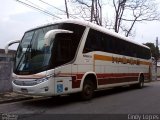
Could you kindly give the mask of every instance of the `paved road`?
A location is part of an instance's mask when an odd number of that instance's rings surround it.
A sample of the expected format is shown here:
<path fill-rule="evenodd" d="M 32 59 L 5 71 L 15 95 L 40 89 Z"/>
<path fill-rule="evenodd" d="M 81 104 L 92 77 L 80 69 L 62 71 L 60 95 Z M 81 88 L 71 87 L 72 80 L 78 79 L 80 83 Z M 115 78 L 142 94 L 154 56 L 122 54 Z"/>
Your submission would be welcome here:
<path fill-rule="evenodd" d="M 158 82 L 146 83 L 145 82 L 145 87 L 142 89 L 137 89 L 125 87 L 126 88 L 120 88 L 105 90 L 107 91 L 96 92 L 95 98 L 89 101 L 81 101 L 76 98 L 69 96 L 67 96 L 59 98 L 50 98 L 35 100 L 26 101 L 14 103 L 5 104 L 1 104 L 0 107 L 0 113 L 21 114 L 35 114 L 39 115 L 46 114 L 134 114 L 144 114 L 148 113 L 152 114 L 156 114 L 160 113 L 160 81 L 156 81 Z"/>

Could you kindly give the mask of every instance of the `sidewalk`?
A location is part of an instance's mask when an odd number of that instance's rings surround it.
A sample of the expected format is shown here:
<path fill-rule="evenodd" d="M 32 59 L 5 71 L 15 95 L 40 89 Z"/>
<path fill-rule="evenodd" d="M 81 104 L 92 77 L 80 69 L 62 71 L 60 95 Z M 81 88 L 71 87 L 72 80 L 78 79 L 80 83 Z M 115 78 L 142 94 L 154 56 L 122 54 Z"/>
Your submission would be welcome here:
<path fill-rule="evenodd" d="M 33 99 L 33 97 L 32 96 L 19 94 L 12 92 L 7 92 L 5 93 L 0 93 L 0 104 L 5 103 L 15 102 L 25 100 Z"/>

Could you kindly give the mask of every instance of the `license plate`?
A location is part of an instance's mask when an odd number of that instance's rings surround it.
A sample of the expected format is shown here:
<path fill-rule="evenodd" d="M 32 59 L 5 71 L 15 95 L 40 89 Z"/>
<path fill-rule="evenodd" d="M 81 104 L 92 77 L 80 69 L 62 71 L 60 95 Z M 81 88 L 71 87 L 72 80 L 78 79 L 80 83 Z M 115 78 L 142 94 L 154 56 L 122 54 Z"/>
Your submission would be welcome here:
<path fill-rule="evenodd" d="M 24 93 L 28 93 L 28 90 L 25 88 L 21 88 L 21 91 Z"/>

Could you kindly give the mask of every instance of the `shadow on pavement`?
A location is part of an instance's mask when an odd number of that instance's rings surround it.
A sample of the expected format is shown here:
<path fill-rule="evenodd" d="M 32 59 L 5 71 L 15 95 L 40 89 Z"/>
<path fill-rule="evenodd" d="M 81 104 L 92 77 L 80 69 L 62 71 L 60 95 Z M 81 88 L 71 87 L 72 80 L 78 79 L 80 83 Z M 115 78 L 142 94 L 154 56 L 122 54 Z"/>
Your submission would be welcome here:
<path fill-rule="evenodd" d="M 136 88 L 132 86 L 128 87 L 118 87 L 110 89 L 100 91 L 96 91 L 93 99 L 88 101 L 82 101 L 78 95 L 76 94 L 63 96 L 51 97 L 46 97 L 45 99 L 45 97 L 38 99 L 31 100 L 23 102 L 22 105 L 29 106 L 33 106 L 39 108 L 47 108 L 58 107 L 67 105 L 77 103 L 87 103 L 85 104 L 92 102 L 95 98 L 97 99 L 99 98 L 108 96 L 122 93 L 123 92 L 128 92 L 132 91 L 141 90 L 145 89 L 149 87 L 147 84 L 147 86 L 145 85 L 143 89 L 136 89 Z"/>

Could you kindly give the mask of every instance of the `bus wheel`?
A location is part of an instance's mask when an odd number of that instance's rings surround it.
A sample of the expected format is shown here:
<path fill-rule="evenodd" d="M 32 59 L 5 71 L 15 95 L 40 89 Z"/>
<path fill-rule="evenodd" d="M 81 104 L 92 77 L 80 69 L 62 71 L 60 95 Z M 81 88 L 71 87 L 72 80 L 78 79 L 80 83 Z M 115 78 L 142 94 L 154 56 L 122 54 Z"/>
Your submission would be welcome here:
<path fill-rule="evenodd" d="M 93 82 L 89 80 L 85 80 L 84 84 L 83 85 L 83 89 L 81 93 L 81 96 L 82 100 L 89 100 L 93 97 L 94 91 L 94 86 Z"/>
<path fill-rule="evenodd" d="M 139 89 L 143 88 L 144 84 L 144 77 L 141 75 L 139 79 L 139 82 L 137 86 Z"/>

